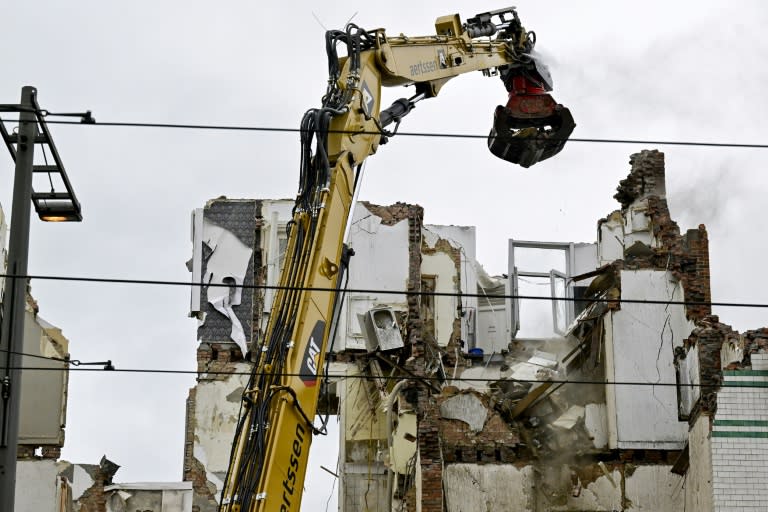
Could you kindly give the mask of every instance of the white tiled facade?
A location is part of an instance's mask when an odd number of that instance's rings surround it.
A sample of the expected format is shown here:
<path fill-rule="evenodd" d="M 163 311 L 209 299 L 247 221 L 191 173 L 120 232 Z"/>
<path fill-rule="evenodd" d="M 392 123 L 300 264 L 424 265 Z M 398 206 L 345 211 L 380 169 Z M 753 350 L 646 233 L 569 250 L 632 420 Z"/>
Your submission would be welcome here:
<path fill-rule="evenodd" d="M 768 414 L 768 368 L 768 354 L 752 354 L 752 370 L 723 370 L 723 385 L 717 396 L 717 410 L 711 434 L 714 504 L 716 511 L 753 512 L 768 510 Z"/>

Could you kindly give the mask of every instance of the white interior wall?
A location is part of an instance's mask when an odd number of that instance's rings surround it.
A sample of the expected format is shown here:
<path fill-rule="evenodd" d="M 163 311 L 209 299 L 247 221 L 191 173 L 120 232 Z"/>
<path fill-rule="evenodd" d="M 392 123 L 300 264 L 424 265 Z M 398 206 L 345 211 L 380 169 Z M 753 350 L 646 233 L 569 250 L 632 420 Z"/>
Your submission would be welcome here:
<path fill-rule="evenodd" d="M 408 221 L 404 220 L 390 226 L 381 223 L 381 218 L 373 214 L 362 203 L 357 203 L 353 209 L 351 227 L 347 243 L 355 252 L 350 263 L 348 289 L 354 289 L 390 291 L 405 291 L 408 283 L 409 254 L 408 249 Z M 364 312 L 378 305 L 387 305 L 398 311 L 407 311 L 406 295 L 399 293 L 372 293 L 346 293 L 339 320 L 336 341 L 333 351 L 342 351 L 346 349 L 365 349 L 365 343 L 362 337 L 356 314 Z"/>
<path fill-rule="evenodd" d="M 598 260 L 599 266 L 611 263 L 616 260 L 623 259 L 624 241 L 624 219 L 619 211 L 612 213 L 605 222 L 601 223 L 598 228 Z"/>
<path fill-rule="evenodd" d="M 642 383 L 642 386 L 612 385 L 615 402 L 615 412 L 617 447 L 621 449 L 681 449 L 687 436 L 687 424 L 678 420 L 677 408 L 676 373 L 673 362 L 675 347 L 680 346 L 693 329 L 693 324 L 685 318 L 685 309 L 681 304 L 621 303 L 621 309 L 612 313 L 612 337 L 605 342 L 612 346 L 612 360 L 605 370 L 609 381 Z M 621 299 L 673 301 L 683 300 L 680 285 L 669 272 L 656 270 L 621 271 Z"/>
<path fill-rule="evenodd" d="M 435 337 L 439 346 L 446 346 L 450 340 L 453 329 L 453 325 L 457 312 L 458 299 L 455 295 L 458 290 L 454 280 L 456 273 L 456 266 L 454 260 L 447 254 L 443 252 L 437 252 L 433 254 L 422 254 L 421 271 L 423 275 L 435 275 L 435 292 L 442 294 L 455 294 L 453 295 L 435 295 L 434 300 Z"/>
<path fill-rule="evenodd" d="M 470 339 L 477 329 L 478 311 L 478 302 L 477 297 L 468 295 L 476 294 L 477 286 L 476 237 L 476 230 L 475 226 L 435 225 L 424 225 L 425 231 L 431 232 L 450 242 L 453 247 L 460 248 L 460 288 L 462 293 L 461 304 L 464 315 L 462 319 L 462 339 L 466 341 Z M 465 344 L 465 352 L 467 348 Z"/>

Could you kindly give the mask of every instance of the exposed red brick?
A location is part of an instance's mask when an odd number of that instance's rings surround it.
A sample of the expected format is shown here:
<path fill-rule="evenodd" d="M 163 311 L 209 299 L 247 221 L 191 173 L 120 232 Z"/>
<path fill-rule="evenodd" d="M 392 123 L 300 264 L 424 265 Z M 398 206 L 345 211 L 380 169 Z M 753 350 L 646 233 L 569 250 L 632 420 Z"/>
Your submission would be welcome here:
<path fill-rule="evenodd" d="M 686 305 L 686 314 L 689 319 L 696 320 L 711 314 L 711 303 L 708 237 L 704 224 L 689 230 L 682 236 L 679 227 L 671 218 L 667 201 L 665 197 L 665 179 L 664 154 L 658 151 L 645 150 L 630 156 L 631 170 L 629 176 L 620 182 L 617 193 L 614 197 L 622 204 L 622 214 L 634 203 L 641 200 L 647 200 L 652 235 L 659 243 L 659 247 L 650 248 L 649 254 L 637 255 L 626 255 L 623 261 L 616 263 L 618 267 L 629 270 L 638 269 L 651 269 L 668 270 L 682 283 L 686 301 L 695 303 Z M 606 222 L 608 218 L 600 220 L 598 224 Z"/>
<path fill-rule="evenodd" d="M 106 512 L 106 497 L 104 492 L 104 488 L 106 484 L 104 475 L 101 469 L 98 465 L 81 465 L 89 474 L 93 478 L 94 483 L 91 487 L 87 489 L 77 501 L 78 512 Z"/>
<path fill-rule="evenodd" d="M 411 219 L 416 209 L 420 211 L 419 218 L 423 217 L 423 211 L 420 207 L 401 202 L 388 206 L 375 205 L 366 201 L 360 201 L 359 204 L 361 204 L 370 212 L 380 218 L 382 224 L 390 226 L 407 219 Z"/>

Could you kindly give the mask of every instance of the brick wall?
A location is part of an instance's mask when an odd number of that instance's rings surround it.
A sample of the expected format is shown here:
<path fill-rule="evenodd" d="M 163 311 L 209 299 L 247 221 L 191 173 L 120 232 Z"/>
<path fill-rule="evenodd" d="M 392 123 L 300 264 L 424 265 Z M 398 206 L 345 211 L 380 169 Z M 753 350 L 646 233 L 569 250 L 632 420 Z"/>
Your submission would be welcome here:
<path fill-rule="evenodd" d="M 698 351 L 699 369 L 699 381 L 702 385 L 700 394 L 700 398 L 691 411 L 689 423 L 692 427 L 700 414 L 714 415 L 717 409 L 717 392 L 722 382 L 722 371 L 721 352 L 724 344 L 739 339 L 739 333 L 733 330 L 729 325 L 722 323 L 717 315 L 709 315 L 699 320 L 696 327 L 685 342 L 685 346 Z"/>
<path fill-rule="evenodd" d="M 764 369 L 723 370 L 723 386 L 717 394 L 717 411 L 712 424 L 711 440 L 714 502 L 716 511 L 732 511 L 747 512 L 768 510 L 768 486 L 764 485 L 768 477 L 768 370 Z M 753 368 L 768 368 L 768 354 L 752 353 L 751 358 Z"/>
<path fill-rule="evenodd" d="M 622 205 L 622 214 L 626 215 L 631 206 L 646 202 L 652 236 L 658 243 L 658 247 L 649 247 L 643 252 L 633 252 L 625 249 L 623 261 L 614 263 L 625 270 L 650 269 L 669 270 L 683 285 L 686 301 L 695 303 L 686 305 L 686 314 L 689 319 L 696 320 L 711 314 L 710 300 L 711 302 L 708 235 L 704 224 L 695 229 L 691 229 L 682 235 L 679 226 L 671 217 L 665 194 L 665 173 L 664 154 L 656 150 L 644 150 L 630 156 L 631 171 L 627 178 L 621 181 L 614 196 Z M 598 225 L 609 221 L 610 216 L 599 221 Z"/>
<path fill-rule="evenodd" d="M 459 419 L 453 419 L 441 417 L 439 421 L 439 432 L 443 458 L 445 463 L 475 463 L 482 464 L 515 463 L 519 458 L 520 435 L 517 425 L 513 426 L 502 418 L 501 414 L 495 410 L 487 396 L 478 392 L 468 391 L 480 401 L 486 409 L 488 415 L 480 431 L 473 431 L 469 424 Z M 452 386 L 443 388 L 443 393 L 436 397 L 438 406 L 455 397 L 458 390 Z"/>
<path fill-rule="evenodd" d="M 106 498 L 104 490 L 106 482 L 106 476 L 98 465 L 86 465 L 84 464 L 80 466 L 93 478 L 94 484 L 84 491 L 75 504 L 75 509 L 79 512 L 106 512 Z"/>
<path fill-rule="evenodd" d="M 442 470 L 443 463 L 438 431 L 439 414 L 437 405 L 428 387 L 422 382 L 414 382 L 418 423 L 417 433 L 421 481 L 421 512 L 443 512 Z M 420 315 L 421 287 L 422 240 L 423 210 L 420 206 L 409 206 L 405 211 L 408 220 L 409 238 L 409 261 L 407 338 L 412 357 L 405 366 L 417 376 L 426 376 L 425 367 L 425 353 L 424 323 Z M 407 507 L 409 511 L 417 511 L 415 487 L 406 494 Z"/>
<path fill-rule="evenodd" d="M 658 196 L 665 196 L 664 153 L 654 150 L 643 150 L 630 156 L 631 171 L 627 178 L 621 180 L 614 198 L 621 203 L 622 209 L 626 209 L 633 203 L 638 200 L 651 195 Z"/>

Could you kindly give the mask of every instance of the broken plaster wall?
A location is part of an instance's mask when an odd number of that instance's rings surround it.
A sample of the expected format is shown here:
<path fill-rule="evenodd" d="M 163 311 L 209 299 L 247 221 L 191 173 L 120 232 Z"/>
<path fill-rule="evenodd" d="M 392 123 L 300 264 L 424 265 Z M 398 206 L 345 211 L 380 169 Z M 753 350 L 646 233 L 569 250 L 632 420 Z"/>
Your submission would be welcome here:
<path fill-rule="evenodd" d="M 684 306 L 662 303 L 677 300 L 682 294 L 680 285 L 669 272 L 652 270 L 635 270 L 620 272 L 622 298 L 653 300 L 661 303 L 622 303 L 620 310 L 611 311 L 604 319 L 611 324 L 607 329 L 606 348 L 608 352 L 606 380 L 622 382 L 640 382 L 648 385 L 638 386 L 606 386 L 610 391 L 607 400 L 608 415 L 616 420 L 610 434 L 610 447 L 622 449 L 682 449 L 687 435 L 687 425 L 678 419 L 678 405 L 675 385 L 674 349 L 683 345 L 683 341 L 693 329 L 693 324 L 685 318 Z"/>
<path fill-rule="evenodd" d="M 695 327 L 694 322 L 710 313 L 708 304 L 680 305 L 663 302 L 700 301 L 708 302 L 710 298 L 708 242 L 706 231 L 702 225 L 681 235 L 679 227 L 671 218 L 665 195 L 665 173 L 663 152 L 645 150 L 630 156 L 631 171 L 627 178 L 621 181 L 615 198 L 621 203 L 621 208 L 598 222 L 598 261 L 618 278 L 609 295 L 631 300 L 657 300 L 660 304 L 632 303 L 610 304 L 609 311 L 604 318 L 606 338 L 606 379 L 618 381 L 635 381 L 648 384 L 642 387 L 606 386 L 610 447 L 624 449 L 681 449 L 687 437 L 685 425 L 679 422 L 676 390 L 668 384 L 675 383 L 674 354 Z"/>
<path fill-rule="evenodd" d="M 621 203 L 621 210 L 617 210 L 598 222 L 598 260 L 600 265 L 612 264 L 625 270 L 636 269 L 652 269 L 669 271 L 682 283 L 685 301 L 702 303 L 686 305 L 686 316 L 692 320 L 700 319 L 712 312 L 708 304 L 711 300 L 708 239 L 705 227 L 701 225 L 682 234 L 678 224 L 672 220 L 665 193 L 665 177 L 664 154 L 655 150 L 644 150 L 630 156 L 631 171 L 627 178 L 621 181 L 614 197 Z"/>
<path fill-rule="evenodd" d="M 418 282 L 414 280 L 414 269 L 418 280 L 420 275 L 414 256 L 420 256 L 420 244 L 413 244 L 412 237 L 414 228 L 421 232 L 421 208 L 401 203 L 384 207 L 365 202 L 360 202 L 355 205 L 347 244 L 356 252 L 350 263 L 348 288 L 353 289 L 376 290 L 378 292 L 346 293 L 340 317 L 334 350 L 340 352 L 365 350 L 365 343 L 357 316 L 375 307 L 384 306 L 391 308 L 404 322 L 407 317 L 411 321 L 411 301 L 402 292 Z M 378 390 L 369 380 L 353 378 L 340 382 L 337 389 L 343 413 L 340 419 L 340 509 L 346 511 L 366 510 L 384 512 L 388 502 L 387 495 L 392 461 L 387 449 L 388 429 L 387 420 Z M 354 362 L 347 367 L 347 374 L 356 375 L 361 371 Z M 396 293 L 380 293 L 389 290 Z M 412 335 L 418 331 L 411 330 Z"/>
<path fill-rule="evenodd" d="M 684 509 L 683 478 L 677 475 L 670 475 L 670 465 L 665 464 L 636 466 L 632 464 L 589 464 L 581 466 L 565 465 L 548 467 L 529 465 L 488 465 L 460 463 L 445 465 L 443 484 L 446 492 L 446 512 L 491 512 L 499 510 L 512 510 L 520 512 L 591 512 L 597 510 L 626 510 L 652 512 L 677 512 Z"/>
<path fill-rule="evenodd" d="M 452 343 L 454 347 L 460 339 L 466 340 L 475 326 L 462 322 L 467 312 L 477 308 L 477 298 L 468 299 L 456 294 L 475 293 L 477 279 L 474 264 L 475 233 L 473 227 L 451 226 L 436 226 L 426 225 L 423 230 L 421 271 L 423 278 L 429 276 L 434 287 L 433 291 L 439 294 L 431 298 L 432 312 L 432 321 L 429 328 L 438 346 L 445 347 Z"/>
<path fill-rule="evenodd" d="M 247 384 L 250 365 L 240 360 L 233 350 L 217 350 L 206 344 L 198 350 L 198 384 L 190 390 L 187 400 L 184 457 L 184 475 L 183 480 L 192 482 L 194 504 L 200 512 L 215 512 L 227 470 L 233 437 L 236 428 L 243 390 Z"/>
<path fill-rule="evenodd" d="M 237 288 L 230 287 L 220 303 L 228 303 L 236 314 L 234 318 L 210 303 L 212 287 L 203 287 L 198 297 L 192 296 L 192 313 L 199 318 L 198 383 L 190 392 L 187 404 L 187 425 L 185 443 L 184 479 L 193 482 L 195 504 L 201 511 L 214 510 L 226 467 L 224 457 L 228 457 L 244 377 L 225 374 L 248 371 L 247 365 L 241 362 L 244 349 L 262 334 L 271 304 L 271 293 L 249 292 L 248 284 L 277 284 L 283 246 L 285 224 L 289 219 L 285 201 L 252 200 L 229 200 L 223 198 L 209 202 L 193 219 L 197 232 L 203 235 L 195 238 L 195 254 L 191 263 L 193 273 L 203 284 L 209 281 L 246 284 L 239 297 Z M 349 243 L 356 252 L 351 261 L 349 287 L 377 290 L 419 291 L 422 219 L 420 207 L 400 203 L 384 207 L 360 202 L 354 210 Z M 408 297 L 404 294 L 376 293 L 359 297 L 348 293 L 340 319 L 336 349 L 365 348 L 354 313 L 365 311 L 376 305 L 388 305 L 405 317 L 413 302 L 418 306 L 418 296 Z M 368 434 L 368 439 L 353 438 L 350 450 L 353 459 L 344 478 L 347 489 L 355 489 L 356 500 L 349 510 L 354 510 L 371 495 L 369 459 L 374 463 L 373 474 L 384 475 L 382 457 L 387 449 L 378 447 L 383 434 Z M 217 249 L 225 265 L 217 272 L 211 272 L 210 266 Z M 237 330 L 234 319 L 240 322 L 246 341 L 236 348 Z M 444 281 L 456 283 L 456 265 L 452 264 L 452 274 Z M 417 316 L 412 315 L 414 327 L 420 327 Z M 420 337 L 420 328 L 413 328 L 412 334 Z M 354 462 L 362 456 L 366 465 Z M 247 266 L 248 248 L 253 248 Z"/>
<path fill-rule="evenodd" d="M 444 485 L 446 492 L 446 508 L 448 512 L 489 512 L 499 510 L 535 511 L 534 470 L 532 466 L 517 467 L 513 465 L 501 465 L 483 466 L 475 464 L 451 464 L 446 466 L 444 474 Z"/>
<path fill-rule="evenodd" d="M 339 321 L 338 336 L 334 347 L 335 351 L 365 349 L 365 345 L 356 316 L 378 306 L 387 306 L 404 315 L 408 308 L 405 294 L 384 292 L 402 292 L 408 288 L 412 260 L 409 248 L 409 217 L 414 207 L 403 203 L 381 206 L 362 201 L 356 204 L 353 212 L 348 244 L 355 252 L 350 264 L 348 287 L 352 289 L 375 290 L 380 292 L 347 293 Z M 429 225 L 420 225 L 422 239 L 419 274 L 433 279 L 438 292 L 452 294 L 457 292 L 474 293 L 476 285 L 475 256 L 475 232 L 474 227 Z M 434 332 L 430 333 L 441 347 L 446 347 L 451 340 L 465 339 L 473 333 L 473 325 L 460 323 L 459 304 L 466 311 L 476 308 L 476 298 L 458 298 L 451 296 L 436 296 L 432 301 Z"/>
<path fill-rule="evenodd" d="M 424 226 L 424 242 L 429 248 L 436 249 L 441 245 L 441 240 L 446 241 L 450 246 L 447 253 L 456 266 L 456 270 L 451 269 L 450 272 L 456 271 L 457 275 L 454 281 L 458 281 L 452 293 L 460 291 L 463 297 L 446 297 L 445 306 L 441 305 L 441 312 L 445 307 L 444 317 L 460 320 L 461 329 L 460 333 L 454 332 L 455 324 L 441 321 L 437 341 L 441 346 L 446 345 L 450 340 L 450 336 L 460 335 L 461 340 L 474 342 L 476 335 L 476 322 L 478 309 L 477 288 L 479 266 L 476 260 L 476 228 L 472 226 L 440 225 L 429 224 Z M 422 262 L 422 273 L 432 273 L 425 269 Z M 472 347 L 465 345 L 464 351 Z M 452 306 L 453 310 L 447 311 Z"/>
<path fill-rule="evenodd" d="M 74 512 L 105 512 L 106 503 L 105 486 L 111 484 L 113 476 L 119 467 L 104 457 L 100 464 L 72 464 L 62 461 L 60 462 L 65 464 L 64 469 L 60 474 L 66 477 L 71 483 L 72 490 L 71 494 L 72 508 Z"/>
<path fill-rule="evenodd" d="M 208 202 L 204 208 L 196 210 L 193 215 L 193 257 L 189 264 L 194 280 L 205 285 L 209 283 L 242 284 L 244 288 L 203 286 L 192 291 L 190 314 L 198 319 L 198 383 L 190 390 L 187 402 L 183 472 L 185 481 L 192 481 L 194 506 L 201 512 L 215 511 L 226 471 L 243 389 L 251 368 L 242 358 L 249 346 L 260 338 L 266 323 L 272 292 L 254 288 L 253 285 L 277 285 L 282 252 L 286 244 L 285 225 L 290 218 L 291 200 L 245 200 L 218 198 Z"/>
<path fill-rule="evenodd" d="M 613 510 L 634 510 L 660 512 L 674 512 L 681 510 L 684 498 L 682 477 L 671 473 L 670 459 L 656 451 L 657 457 L 640 458 L 636 461 L 630 457 L 601 464 L 587 456 L 578 457 L 562 449 L 531 459 L 531 440 L 526 428 L 512 426 L 502 419 L 484 394 L 473 391 L 459 391 L 448 386 L 437 399 L 440 413 L 440 447 L 443 458 L 443 484 L 447 512 L 511 510 L 537 512 Z"/>
<path fill-rule="evenodd" d="M 474 268 L 475 234 L 473 228 L 457 226 L 423 226 L 421 207 L 398 203 L 385 207 L 363 202 L 355 207 L 348 243 L 356 251 L 350 265 L 349 288 L 416 292 L 426 291 L 427 279 L 434 285 L 434 291 L 452 294 L 474 291 L 476 279 Z M 440 459 L 434 414 L 423 415 L 417 431 L 407 428 L 414 416 L 399 413 L 392 435 L 400 450 L 388 456 L 387 444 L 388 432 L 375 387 L 349 380 L 339 391 L 345 414 L 342 419 L 341 444 L 343 461 L 341 491 L 344 510 L 384 510 L 387 485 L 404 485 L 403 476 L 392 476 L 393 483 L 387 484 L 388 467 L 405 471 L 403 466 L 418 465 L 408 477 L 415 480 L 404 493 L 410 510 L 441 510 L 443 500 L 440 481 Z M 398 294 L 348 293 L 339 322 L 339 336 L 335 345 L 350 350 L 365 347 L 355 315 L 379 306 L 389 306 L 404 319 L 409 333 L 408 348 L 423 354 L 425 344 L 429 344 L 429 353 L 435 355 L 441 346 L 459 347 L 459 340 L 470 333 L 471 324 L 462 325 L 460 312 L 477 307 L 475 301 L 463 301 L 461 309 L 455 297 L 436 297 Z M 417 375 L 423 368 L 411 368 Z M 416 456 L 417 440 L 420 453 Z M 379 502 L 374 496 L 383 497 Z"/>
<path fill-rule="evenodd" d="M 620 184 L 617 197 L 623 207 L 598 223 L 598 261 L 606 266 L 599 278 L 612 273 L 613 284 L 601 290 L 598 283 L 596 297 L 658 300 L 662 304 L 647 310 L 647 304 L 605 303 L 598 314 L 600 360 L 605 360 L 606 380 L 633 381 L 660 385 L 632 389 L 605 385 L 607 406 L 587 404 L 591 410 L 583 419 L 597 448 L 620 448 L 618 458 L 600 468 L 587 460 L 574 460 L 562 465 L 548 456 L 535 460 L 521 451 L 521 460 L 513 467 L 488 461 L 475 464 L 445 462 L 444 485 L 449 512 L 464 510 L 499 510 L 509 501 L 514 510 L 622 510 L 675 511 L 683 509 L 685 501 L 683 479 L 670 471 L 687 437 L 687 424 L 678 420 L 674 362 L 675 349 L 683 346 L 696 321 L 708 313 L 707 305 L 673 305 L 666 301 L 709 301 L 708 241 L 703 225 L 682 235 L 670 216 L 664 193 L 663 155 L 655 151 L 645 151 L 631 157 L 632 169 L 628 178 Z M 496 486 L 485 484 L 498 471 L 506 472 L 504 485 Z M 458 483 L 456 475 L 471 472 L 472 477 Z M 460 446 L 469 451 L 474 444 L 465 441 Z"/>
<path fill-rule="evenodd" d="M 517 446 L 522 442 L 517 428 L 507 423 L 497 411 L 493 409 L 487 396 L 474 390 L 459 390 L 450 386 L 444 388 L 442 393 L 435 398 L 435 408 L 439 413 L 440 420 L 438 425 L 439 439 L 442 460 L 447 463 L 473 462 L 498 463 L 513 463 L 520 457 Z"/>

